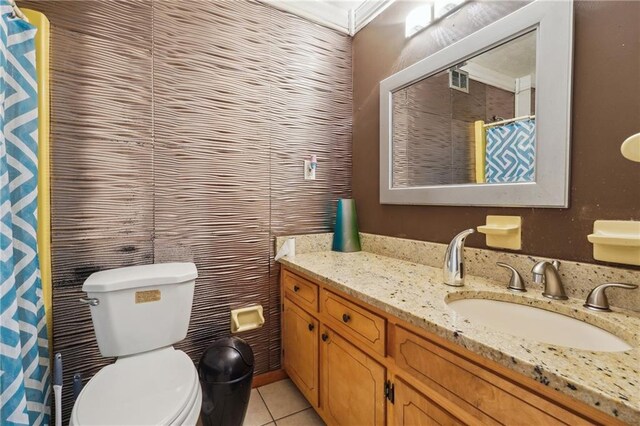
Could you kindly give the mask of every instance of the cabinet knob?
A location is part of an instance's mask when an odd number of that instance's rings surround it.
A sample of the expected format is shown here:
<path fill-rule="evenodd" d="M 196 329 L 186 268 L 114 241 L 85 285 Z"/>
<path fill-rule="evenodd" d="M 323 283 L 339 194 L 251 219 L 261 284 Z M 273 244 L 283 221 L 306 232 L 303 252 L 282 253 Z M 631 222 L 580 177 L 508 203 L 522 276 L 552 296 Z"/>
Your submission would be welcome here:
<path fill-rule="evenodd" d="M 351 319 L 349 315 L 350 314 L 344 313 L 346 314 L 343 314 L 342 318 L 343 322 L 347 323 Z"/>
<path fill-rule="evenodd" d="M 309 331 L 313 331 L 315 327 L 314 324 L 310 323 L 309 325 L 308 323 L 308 327 Z"/>
<path fill-rule="evenodd" d="M 295 284 L 293 288 L 294 292 L 298 292 L 300 289 L 300 287 L 296 285 Z"/>
<path fill-rule="evenodd" d="M 324 332 L 321 336 L 322 340 L 325 342 L 327 341 L 329 336 L 325 333 Z"/>

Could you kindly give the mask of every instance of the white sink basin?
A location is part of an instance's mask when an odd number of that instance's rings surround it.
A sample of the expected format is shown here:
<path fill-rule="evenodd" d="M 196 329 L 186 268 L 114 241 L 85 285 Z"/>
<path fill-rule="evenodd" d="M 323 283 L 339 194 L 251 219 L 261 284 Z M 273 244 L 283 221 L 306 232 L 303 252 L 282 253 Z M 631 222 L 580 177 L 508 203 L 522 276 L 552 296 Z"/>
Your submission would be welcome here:
<path fill-rule="evenodd" d="M 614 335 L 600 328 L 576 319 L 567 316 L 530 306 L 486 299 L 470 299 L 451 300 L 446 302 L 454 311 L 472 321 L 505 333 L 548 344 L 593 351 L 618 352 L 633 349 L 626 342 Z"/>

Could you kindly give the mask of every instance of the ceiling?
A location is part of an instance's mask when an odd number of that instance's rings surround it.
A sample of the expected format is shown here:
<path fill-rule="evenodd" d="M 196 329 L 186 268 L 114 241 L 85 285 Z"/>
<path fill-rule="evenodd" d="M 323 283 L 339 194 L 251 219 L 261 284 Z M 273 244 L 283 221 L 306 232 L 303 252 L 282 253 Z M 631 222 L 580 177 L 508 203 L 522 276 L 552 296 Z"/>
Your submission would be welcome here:
<path fill-rule="evenodd" d="M 531 86 L 536 87 L 536 50 L 537 36 L 536 31 L 532 31 L 467 60 L 461 68 L 469 73 L 469 78 L 478 81 L 513 92 L 517 89 L 517 80 L 529 77 Z"/>
<path fill-rule="evenodd" d="M 537 35 L 535 31 L 532 31 L 484 53 L 470 60 L 488 68 L 500 72 L 513 78 L 518 78 L 527 75 L 535 74 L 536 68 L 536 47 Z"/>
<path fill-rule="evenodd" d="M 353 35 L 391 4 L 395 0 L 278 0 L 260 0 L 264 3 L 314 22 L 350 35 Z"/>

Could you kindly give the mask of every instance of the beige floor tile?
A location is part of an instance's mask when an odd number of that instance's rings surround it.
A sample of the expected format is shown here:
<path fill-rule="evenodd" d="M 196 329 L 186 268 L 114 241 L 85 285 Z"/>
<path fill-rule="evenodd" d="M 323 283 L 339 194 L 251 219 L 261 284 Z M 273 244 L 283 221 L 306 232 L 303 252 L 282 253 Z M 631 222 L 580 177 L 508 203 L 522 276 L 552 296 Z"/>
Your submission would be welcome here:
<path fill-rule="evenodd" d="M 289 379 L 285 379 L 280 381 L 263 386 L 258 389 L 269 411 L 275 420 L 282 418 L 310 407 L 309 403 Z"/>
<path fill-rule="evenodd" d="M 243 426 L 260 426 L 274 422 L 268 410 L 257 389 L 252 389 L 249 403 Z"/>
<path fill-rule="evenodd" d="M 276 426 L 325 426 L 325 424 L 318 414 L 317 414 L 313 408 L 310 408 L 300 412 L 281 419 L 276 421 Z"/>

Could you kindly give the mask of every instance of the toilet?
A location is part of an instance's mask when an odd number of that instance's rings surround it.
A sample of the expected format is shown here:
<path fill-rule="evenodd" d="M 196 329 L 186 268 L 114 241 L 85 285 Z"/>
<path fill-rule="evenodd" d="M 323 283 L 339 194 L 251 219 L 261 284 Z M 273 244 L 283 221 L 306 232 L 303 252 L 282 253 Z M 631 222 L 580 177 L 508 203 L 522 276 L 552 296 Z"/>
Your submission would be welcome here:
<path fill-rule="evenodd" d="M 94 273 L 86 280 L 82 288 L 89 296 L 80 300 L 90 306 L 93 324 L 100 352 L 104 357 L 118 357 L 114 363 L 103 368 L 84 386 L 73 407 L 70 425 L 195 425 L 199 419 L 202 397 L 197 371 L 192 361 L 184 352 L 174 349 L 172 345 L 185 338 L 189 324 L 197 269 L 193 263 L 165 263 L 115 269 Z"/>

